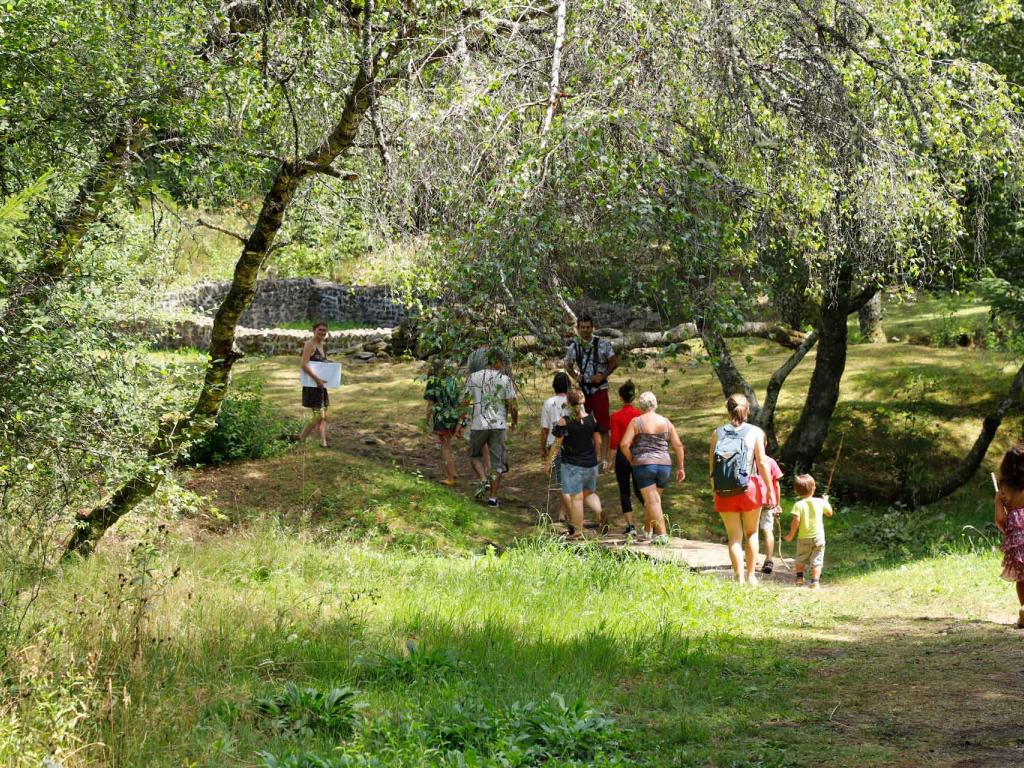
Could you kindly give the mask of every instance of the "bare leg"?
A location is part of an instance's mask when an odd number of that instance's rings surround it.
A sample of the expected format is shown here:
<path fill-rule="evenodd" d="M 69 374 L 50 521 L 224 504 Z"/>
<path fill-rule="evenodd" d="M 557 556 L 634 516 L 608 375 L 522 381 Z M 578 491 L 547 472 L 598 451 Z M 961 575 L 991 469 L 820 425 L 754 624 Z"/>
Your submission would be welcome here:
<path fill-rule="evenodd" d="M 482 477 L 486 477 L 490 476 L 492 469 L 490 453 L 489 444 L 484 444 L 482 451 L 483 474 Z"/>
<path fill-rule="evenodd" d="M 603 511 L 599 496 L 594 492 L 588 490 L 584 490 L 582 500 L 584 507 L 595 515 L 598 519 L 599 526 L 605 527 L 607 523 L 606 517 Z"/>
<path fill-rule="evenodd" d="M 743 558 L 743 549 L 742 545 L 743 529 L 739 513 L 720 513 L 727 535 L 729 556 L 736 580 L 741 583 L 745 583 L 745 575 L 742 568 Z"/>
<path fill-rule="evenodd" d="M 661 502 L 661 494 L 656 485 L 650 485 L 641 489 L 644 500 L 646 515 L 645 530 L 650 526 L 650 531 L 656 535 L 665 535 L 666 531 Z"/>
<path fill-rule="evenodd" d="M 487 476 L 487 471 L 485 467 L 485 463 L 482 458 L 476 457 L 478 458 L 471 458 L 471 465 L 480 481 L 485 480 Z"/>
<path fill-rule="evenodd" d="M 498 495 L 498 491 L 501 483 L 502 473 L 494 473 L 491 477 L 490 481 L 489 492 L 490 498 L 496 499 Z"/>
<path fill-rule="evenodd" d="M 582 536 L 584 519 L 583 497 L 582 493 L 566 496 L 570 503 L 571 517 L 572 524 L 575 528 L 578 535 Z"/>
<path fill-rule="evenodd" d="M 309 423 L 303 428 L 298 437 L 299 442 L 303 441 L 318 427 L 320 419 L 320 414 L 315 411 L 313 416 Z"/>
<path fill-rule="evenodd" d="M 812 566 L 811 571 L 811 577 L 812 581 L 818 581 L 820 578 L 822 567 L 820 566 Z"/>
<path fill-rule="evenodd" d="M 1024 581 L 1017 581 L 1015 587 L 1016 585 L 1016 592 L 1021 606 L 1024 606 Z"/>
<path fill-rule="evenodd" d="M 773 528 L 766 528 L 761 530 L 764 534 L 766 557 L 767 560 L 772 560 L 773 558 L 775 544 Z"/>
<path fill-rule="evenodd" d="M 452 433 L 439 433 L 438 435 L 441 451 L 442 466 L 446 474 L 446 478 L 452 485 L 455 481 L 456 475 L 454 462 L 451 451 L 451 445 Z"/>
<path fill-rule="evenodd" d="M 760 515 L 760 509 L 740 513 L 741 523 L 744 542 L 745 566 L 747 581 L 757 582 L 754 575 L 759 547 L 758 532 L 758 526 Z"/>
<path fill-rule="evenodd" d="M 327 447 L 327 419 L 326 410 L 324 410 L 317 425 L 320 437 L 320 442 L 322 447 Z"/>

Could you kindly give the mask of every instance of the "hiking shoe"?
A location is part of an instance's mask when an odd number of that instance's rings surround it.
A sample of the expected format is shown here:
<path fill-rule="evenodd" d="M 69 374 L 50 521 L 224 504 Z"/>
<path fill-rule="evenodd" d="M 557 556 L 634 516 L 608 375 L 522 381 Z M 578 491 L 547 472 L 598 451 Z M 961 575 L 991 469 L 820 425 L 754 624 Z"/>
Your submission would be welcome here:
<path fill-rule="evenodd" d="M 492 507 L 498 507 L 499 503 L 497 498 L 487 498 L 486 502 L 487 506 Z"/>
<path fill-rule="evenodd" d="M 627 525 L 624 531 L 624 535 L 628 537 L 629 536 L 637 536 L 637 531 L 633 525 Z"/>
<path fill-rule="evenodd" d="M 763 564 L 761 571 L 764 575 L 770 575 L 773 571 L 773 559 L 766 559 Z"/>

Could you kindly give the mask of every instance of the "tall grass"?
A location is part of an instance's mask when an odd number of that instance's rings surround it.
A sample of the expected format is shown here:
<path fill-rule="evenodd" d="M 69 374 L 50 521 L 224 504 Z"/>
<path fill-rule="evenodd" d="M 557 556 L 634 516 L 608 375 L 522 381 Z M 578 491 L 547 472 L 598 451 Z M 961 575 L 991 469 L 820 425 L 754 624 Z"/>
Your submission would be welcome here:
<path fill-rule="evenodd" d="M 447 557 L 324 542 L 267 527 L 244 538 L 173 547 L 164 555 L 127 553 L 99 556 L 68 571 L 37 615 L 37 641 L 55 672 L 50 682 L 84 680 L 83 715 L 61 757 L 65 765 L 170 766 L 250 765 L 285 760 L 373 758 L 380 765 L 497 765 L 658 764 L 669 751 L 700 763 L 712 754 L 746 754 L 765 720 L 799 717 L 791 702 L 764 695 L 801 679 L 806 667 L 773 627 L 819 625 L 828 619 L 820 606 L 780 600 L 775 591 L 743 591 L 729 582 L 589 549 L 574 552 L 544 541 L 525 542 L 500 555 Z M 324 715 L 266 716 L 263 701 L 275 698 L 314 710 L 334 690 L 355 689 L 355 726 L 348 735 L 303 724 Z M 22 706 L 7 711 L 8 723 L 37 706 L 28 690 Z M 0 756 L 18 766 L 17 739 L 9 735 Z"/>

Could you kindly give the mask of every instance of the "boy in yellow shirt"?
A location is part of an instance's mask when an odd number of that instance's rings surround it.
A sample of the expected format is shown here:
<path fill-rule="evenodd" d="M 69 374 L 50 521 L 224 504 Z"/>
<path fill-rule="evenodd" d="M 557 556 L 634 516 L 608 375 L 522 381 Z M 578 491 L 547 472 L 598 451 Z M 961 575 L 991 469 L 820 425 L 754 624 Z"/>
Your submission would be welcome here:
<path fill-rule="evenodd" d="M 823 516 L 833 516 L 833 511 L 827 498 L 813 498 L 816 485 L 813 477 L 807 474 L 796 475 L 794 482 L 794 489 L 801 498 L 791 509 L 792 521 L 789 533 L 784 539 L 790 543 L 799 531 L 796 558 L 796 584 L 801 587 L 804 583 L 804 570 L 806 565 L 810 565 L 811 571 L 809 586 L 812 590 L 820 587 L 819 581 L 824 559 L 825 539 Z"/>

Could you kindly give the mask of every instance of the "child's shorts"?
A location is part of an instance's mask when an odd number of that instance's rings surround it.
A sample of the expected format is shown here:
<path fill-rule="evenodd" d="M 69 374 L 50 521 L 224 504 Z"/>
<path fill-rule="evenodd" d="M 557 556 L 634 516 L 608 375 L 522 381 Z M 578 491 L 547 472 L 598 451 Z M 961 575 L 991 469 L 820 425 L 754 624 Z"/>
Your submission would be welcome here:
<path fill-rule="evenodd" d="M 824 560 L 825 542 L 823 538 L 808 538 L 797 540 L 797 549 L 795 559 L 796 563 L 807 565 L 811 567 L 822 567 Z"/>
<path fill-rule="evenodd" d="M 767 506 L 762 508 L 759 520 L 759 528 L 769 532 L 773 531 L 775 518 L 774 511 L 776 508 Z"/>

